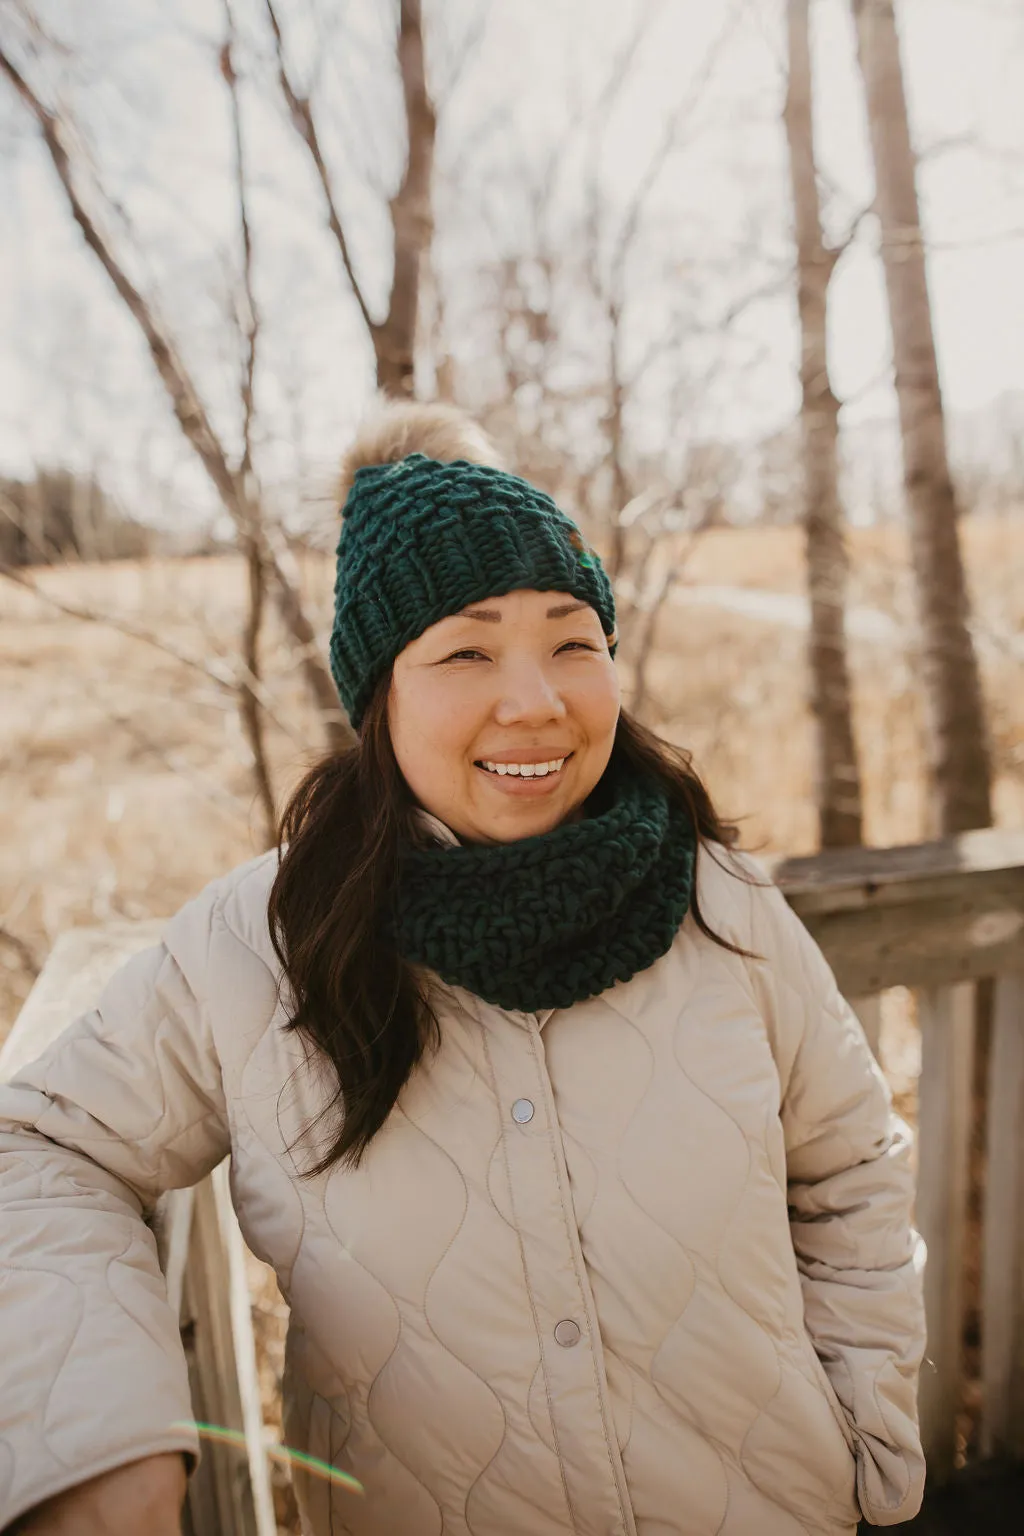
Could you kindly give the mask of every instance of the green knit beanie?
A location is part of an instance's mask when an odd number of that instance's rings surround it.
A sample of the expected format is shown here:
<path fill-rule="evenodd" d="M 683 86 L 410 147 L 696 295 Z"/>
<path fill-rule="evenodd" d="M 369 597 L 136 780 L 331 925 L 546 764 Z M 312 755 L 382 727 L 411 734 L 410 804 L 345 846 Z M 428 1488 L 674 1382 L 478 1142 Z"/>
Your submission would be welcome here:
<path fill-rule="evenodd" d="M 475 602 L 522 589 L 566 592 L 594 607 L 614 650 L 615 610 L 610 583 L 597 555 L 588 547 L 577 527 L 544 492 L 505 471 L 464 461 L 440 462 L 415 452 L 397 462 L 359 468 L 345 505 L 337 556 L 334 622 L 330 645 L 331 672 L 352 725 L 357 728 L 376 685 L 403 648 L 433 624 Z"/>

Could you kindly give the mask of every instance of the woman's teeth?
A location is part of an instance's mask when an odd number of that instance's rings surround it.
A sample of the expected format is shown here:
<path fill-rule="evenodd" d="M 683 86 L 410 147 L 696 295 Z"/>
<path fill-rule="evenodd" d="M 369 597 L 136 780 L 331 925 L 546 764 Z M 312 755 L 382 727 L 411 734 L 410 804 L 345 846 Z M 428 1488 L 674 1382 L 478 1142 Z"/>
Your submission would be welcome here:
<path fill-rule="evenodd" d="M 482 765 L 488 771 L 502 776 L 509 775 L 527 778 L 534 777 L 543 777 L 560 770 L 567 759 L 563 757 L 549 762 L 528 764 L 500 763 L 484 760 Z"/>

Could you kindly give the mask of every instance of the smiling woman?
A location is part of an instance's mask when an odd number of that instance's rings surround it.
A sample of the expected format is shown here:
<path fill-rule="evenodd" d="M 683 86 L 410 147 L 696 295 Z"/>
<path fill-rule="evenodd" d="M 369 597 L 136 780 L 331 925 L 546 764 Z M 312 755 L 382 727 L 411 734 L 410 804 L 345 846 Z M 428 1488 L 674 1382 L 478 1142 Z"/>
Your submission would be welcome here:
<path fill-rule="evenodd" d="M 599 559 L 551 498 L 498 466 L 480 431 L 451 409 L 393 405 L 360 438 L 345 469 L 330 663 L 358 744 L 313 769 L 286 810 L 280 849 L 217 882 L 171 921 L 162 944 L 134 961 L 49 1053 L 1 1091 L 0 1264 L 3 1268 L 0 1526 L 34 1508 L 27 1530 L 122 1536 L 142 1528 L 116 1506 L 128 1482 L 175 1517 L 183 1453 L 195 1452 L 184 1358 L 142 1213 L 165 1188 L 195 1182 L 230 1153 L 233 1196 L 248 1244 L 274 1266 L 291 1309 L 284 1416 L 307 1533 L 406 1536 L 451 1529 L 481 1536 L 631 1536 L 661 1530 L 685 1536 L 853 1536 L 859 1516 L 892 1525 L 917 1510 L 923 1475 L 914 1394 L 923 1341 L 919 1248 L 910 1225 L 909 1145 L 859 1027 L 810 937 L 720 819 L 688 756 L 645 730 L 619 706 L 613 595 Z"/>

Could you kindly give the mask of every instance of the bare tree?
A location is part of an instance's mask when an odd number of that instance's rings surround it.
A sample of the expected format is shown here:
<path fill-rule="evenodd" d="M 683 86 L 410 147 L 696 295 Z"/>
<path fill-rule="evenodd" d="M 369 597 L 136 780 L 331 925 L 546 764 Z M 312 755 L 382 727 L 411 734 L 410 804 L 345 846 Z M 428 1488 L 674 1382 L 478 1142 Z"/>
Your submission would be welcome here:
<path fill-rule="evenodd" d="M 203 466 L 244 547 L 249 540 L 258 546 L 263 567 L 270 579 L 281 618 L 295 646 L 307 687 L 322 719 L 328 743 L 339 747 L 352 740 L 300 588 L 297 569 L 281 530 L 263 516 L 249 495 L 240 465 L 233 464 L 182 355 L 156 305 L 131 278 L 117 248 L 110 199 L 103 193 L 97 169 L 84 163 L 80 138 L 70 133 L 63 114 L 49 108 L 4 47 L 0 45 L 0 67 L 38 127 L 75 221 L 144 339 L 153 364 L 167 394 L 181 432 Z"/>
<path fill-rule="evenodd" d="M 687 232 L 667 227 L 656 201 L 674 161 L 700 129 L 699 116 L 728 42 L 742 17 L 742 6 L 731 4 L 687 87 L 639 164 L 624 202 L 601 174 L 610 117 L 635 69 L 639 46 L 648 41 L 654 6 L 642 7 L 593 99 L 582 105 L 545 160 L 504 179 L 492 230 L 498 254 L 478 288 L 482 303 L 471 319 L 490 333 L 473 360 L 454 368 L 444 328 L 451 324 L 444 288 L 433 305 L 435 369 L 447 392 L 471 401 L 514 464 L 571 508 L 599 546 L 615 586 L 622 656 L 631 675 L 631 708 L 657 713 L 652 678 L 660 619 L 686 575 L 686 560 L 705 529 L 721 520 L 734 469 L 723 445 L 708 441 L 699 409 L 723 366 L 734 325 L 752 305 L 788 289 L 791 267 L 766 273 L 762 254 L 753 244 L 743 251 L 744 261 L 760 265 L 763 281 L 751 284 L 728 305 L 706 299 L 704 314 L 686 273 Z M 660 453 L 643 444 L 644 415 L 652 401 L 671 430 L 670 444 Z M 657 284 L 657 323 L 650 324 Z"/>
<path fill-rule="evenodd" d="M 992 824 L 991 757 L 977 658 L 970 628 L 969 602 L 958 533 L 959 506 L 950 472 L 943 405 L 934 340 L 916 180 L 916 159 L 910 131 L 893 0 L 851 0 L 876 178 L 876 197 L 893 346 L 903 459 L 903 472 L 920 628 L 933 832 L 951 834 Z M 977 1224 L 984 1201 L 988 1085 L 992 1030 L 992 982 L 978 983 L 975 1018 L 969 1211 Z M 976 1342 L 981 1327 L 978 1272 L 969 1268 L 964 1278 L 964 1342 Z M 951 1430 L 941 1458 L 952 1466 Z M 921 1412 L 927 1422 L 931 1405 L 925 1396 Z"/>
<path fill-rule="evenodd" d="M 679 335 L 670 324 L 631 372 L 625 363 L 626 315 L 629 294 L 628 269 L 653 192 L 674 154 L 684 146 L 696 112 L 704 99 L 727 44 L 741 16 L 742 6 L 732 5 L 690 84 L 689 89 L 669 117 L 631 192 L 623 213 L 613 225 L 605 201 L 600 197 L 598 167 L 608 117 L 625 82 L 652 13 L 645 11 L 613 64 L 595 107 L 592 130 L 587 218 L 588 238 L 586 273 L 604 323 L 606 342 L 606 406 L 604 416 L 607 440 L 605 467 L 610 479 L 612 514 L 607 556 L 609 574 L 614 582 L 622 572 L 626 556 L 626 539 L 619 515 L 636 491 L 627 468 L 627 413 L 631 396 L 644 373 L 664 350 L 679 342 Z"/>
<path fill-rule="evenodd" d="M 305 146 L 324 197 L 329 228 L 337 246 L 343 269 L 372 343 L 379 387 L 392 396 L 412 396 L 415 392 L 415 358 L 422 280 L 433 234 L 432 180 L 437 118 L 427 82 L 421 0 L 399 0 L 396 51 L 406 119 L 406 157 L 400 185 L 388 202 L 393 239 L 393 265 L 387 311 L 382 319 L 375 319 L 356 269 L 333 177 L 324 154 L 316 110 L 310 93 L 299 85 L 288 61 L 278 0 L 263 0 L 274 43 L 277 77 L 294 128 Z"/>
<path fill-rule="evenodd" d="M 809 645 L 812 709 L 816 723 L 817 797 L 820 842 L 823 847 L 858 845 L 862 840 L 862 798 L 855 742 L 845 627 L 848 562 L 839 480 L 839 403 L 831 386 L 828 364 L 827 309 L 829 284 L 843 247 L 827 248 L 823 235 L 813 128 L 813 83 L 810 41 L 810 0 L 787 0 L 788 86 L 784 110 L 795 221 L 798 305 L 801 336 L 801 425 L 805 539 L 811 618 Z"/>
<path fill-rule="evenodd" d="M 943 406 L 935 349 L 916 182 L 916 163 L 909 125 L 893 0 L 851 0 L 876 178 L 876 210 L 880 220 L 903 453 L 903 469 L 922 638 L 922 661 L 935 832 L 950 834 L 991 824 L 991 766 L 978 665 L 969 627 L 969 603 L 957 528 L 958 508 L 949 466 Z"/>

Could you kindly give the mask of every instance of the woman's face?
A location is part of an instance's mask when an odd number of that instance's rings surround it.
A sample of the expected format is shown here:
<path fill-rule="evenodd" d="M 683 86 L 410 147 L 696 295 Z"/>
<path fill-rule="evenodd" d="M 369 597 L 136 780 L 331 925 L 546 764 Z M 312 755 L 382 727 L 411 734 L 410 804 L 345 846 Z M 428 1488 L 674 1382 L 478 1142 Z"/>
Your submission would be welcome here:
<path fill-rule="evenodd" d="M 621 697 L 616 670 L 596 610 L 567 594 L 524 590 L 479 602 L 433 625 L 401 652 L 395 661 L 388 703 L 389 730 L 398 764 L 419 805 L 447 824 L 460 839 L 481 843 L 503 843 L 547 832 L 573 816 L 601 778 L 611 753 Z"/>

